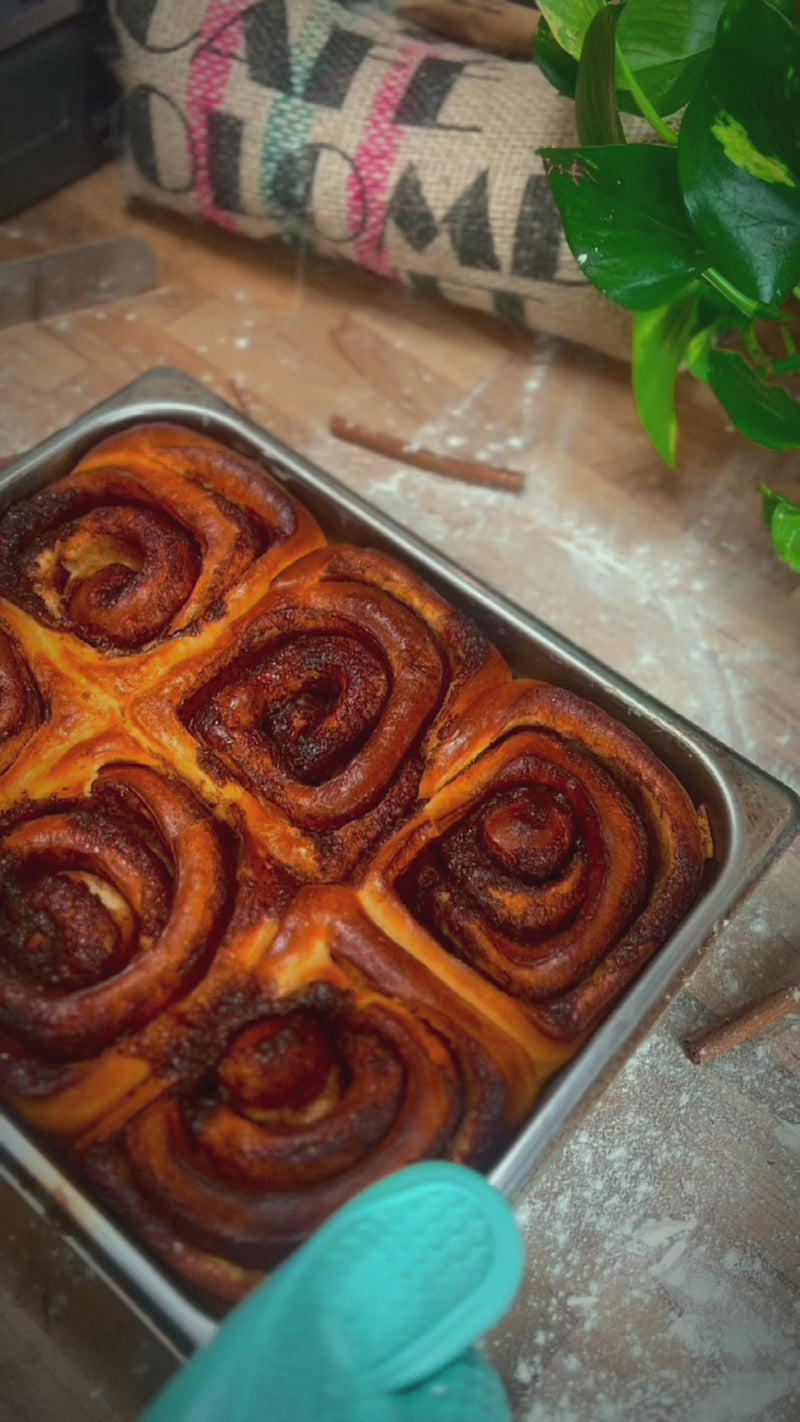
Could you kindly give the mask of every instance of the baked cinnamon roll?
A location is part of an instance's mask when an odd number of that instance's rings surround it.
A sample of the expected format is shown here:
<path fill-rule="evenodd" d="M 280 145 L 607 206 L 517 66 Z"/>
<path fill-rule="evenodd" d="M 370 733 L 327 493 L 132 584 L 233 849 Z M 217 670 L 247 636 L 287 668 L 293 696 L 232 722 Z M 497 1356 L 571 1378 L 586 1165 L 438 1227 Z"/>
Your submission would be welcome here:
<path fill-rule="evenodd" d="M 247 855 L 227 826 L 213 817 L 188 787 L 162 768 L 113 759 L 119 743 L 100 740 L 76 747 L 68 758 L 70 793 L 22 802 L 0 817 L 0 1083 L 21 1116 L 58 1136 L 72 1136 L 150 1074 L 147 1027 L 210 975 L 223 982 L 241 954 L 264 951 L 297 887 L 279 868 Z"/>
<path fill-rule="evenodd" d="M 186 1070 L 173 1076 L 164 1093 L 110 1132 L 98 1126 L 77 1148 L 82 1165 L 109 1204 L 131 1222 L 150 1247 L 205 1292 L 237 1298 L 351 1195 L 392 1171 L 424 1157 L 442 1157 L 483 1166 L 523 1118 L 541 1083 L 523 1044 L 454 996 L 424 967 L 411 961 L 370 922 L 349 890 L 336 888 L 301 891 L 275 943 L 246 987 L 213 1001 L 207 994 L 190 1031 L 196 1049 Z"/>
<path fill-rule="evenodd" d="M 330 881 L 350 878 L 373 849 L 416 804 L 424 770 L 450 728 L 484 689 L 505 682 L 510 674 L 504 661 L 472 624 L 411 573 L 383 554 L 335 545 L 312 554 L 285 570 L 221 658 L 212 664 L 214 674 L 181 703 L 180 716 L 216 780 L 241 784 L 266 811 L 271 824 L 264 832 L 280 846 L 279 854 L 306 877 Z"/>
<path fill-rule="evenodd" d="M 533 1020 L 554 1037 L 569 1039 L 591 1027 L 671 933 L 696 898 L 703 875 L 704 845 L 698 815 L 687 793 L 664 764 L 627 727 L 570 692 L 541 683 L 516 681 L 487 694 L 442 750 L 427 779 L 432 798 L 373 861 L 362 897 L 378 921 L 415 953 L 429 953 L 434 943 L 526 1006 Z M 452 972 L 440 958 L 441 972 Z"/>
<path fill-rule="evenodd" d="M 108 661 L 152 650 L 163 643 L 188 638 L 188 654 L 204 645 L 201 633 L 262 594 L 280 568 L 326 541 L 312 516 L 259 465 L 198 433 L 165 424 L 141 427 L 107 439 L 86 454 L 71 474 L 7 509 L 0 519 L 0 593 L 44 626 L 66 634 L 102 654 L 84 661 L 108 680 Z M 145 666 L 160 669 L 163 661 L 150 655 Z M 144 659 L 137 658 L 137 675 L 141 680 Z"/>

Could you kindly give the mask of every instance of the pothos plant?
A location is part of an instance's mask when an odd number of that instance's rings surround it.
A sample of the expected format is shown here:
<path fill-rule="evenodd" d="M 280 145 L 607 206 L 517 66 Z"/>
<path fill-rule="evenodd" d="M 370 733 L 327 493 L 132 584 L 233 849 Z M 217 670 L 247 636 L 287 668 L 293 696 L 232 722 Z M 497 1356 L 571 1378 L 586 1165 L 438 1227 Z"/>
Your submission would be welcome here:
<path fill-rule="evenodd" d="M 800 449 L 800 403 L 791 392 L 800 367 L 800 0 L 629 0 L 624 4 L 593 0 L 542 0 L 534 57 L 553 86 L 574 99 L 580 147 L 541 150 L 568 243 L 584 274 L 602 293 L 633 313 L 633 390 L 641 421 L 657 451 L 672 466 L 676 456 L 675 382 L 682 368 L 708 384 L 735 426 L 753 442 L 774 450 Z M 800 572 L 800 506 L 762 485 L 763 511 L 779 556 Z M 651 126 L 651 141 L 627 142 L 620 113 L 640 115 Z"/>

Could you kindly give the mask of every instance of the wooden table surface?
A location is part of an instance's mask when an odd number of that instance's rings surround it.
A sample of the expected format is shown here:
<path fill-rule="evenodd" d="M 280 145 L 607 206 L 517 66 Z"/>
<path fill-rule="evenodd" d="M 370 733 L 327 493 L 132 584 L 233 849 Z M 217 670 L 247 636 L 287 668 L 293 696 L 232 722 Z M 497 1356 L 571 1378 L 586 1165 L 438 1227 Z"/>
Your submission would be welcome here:
<path fill-rule="evenodd" d="M 127 206 L 113 166 L 0 227 L 0 261 L 124 231 L 145 236 L 158 256 L 159 286 L 135 299 L 0 332 L 0 455 L 19 453 L 154 365 L 176 365 L 235 403 L 415 532 L 672 707 L 786 782 L 800 789 L 800 580 L 774 558 L 761 522 L 757 489 L 761 480 L 800 500 L 800 456 L 759 452 L 733 433 L 699 387 L 682 388 L 680 468 L 673 473 L 658 461 L 637 423 L 625 365 L 543 336 L 519 334 L 483 318 L 432 304 L 343 266 L 301 261 L 280 247 L 247 242 L 151 209 Z M 674 1004 L 596 1105 L 532 1179 L 518 1206 L 529 1257 L 519 1302 L 489 1342 L 518 1418 L 530 1422 L 790 1422 L 800 1410 L 800 1035 L 796 1019 L 704 1068 L 691 1067 L 680 1045 L 688 1032 L 797 976 L 800 935 L 800 845 L 797 841 L 727 924 Z M 4 1190 L 0 1349 L 7 1422 L 130 1422 L 174 1364 L 145 1328 L 65 1246 L 53 1225 Z M 334 412 L 464 457 L 489 458 L 526 472 L 526 492 L 520 497 L 454 484 L 339 444 L 326 430 Z"/>

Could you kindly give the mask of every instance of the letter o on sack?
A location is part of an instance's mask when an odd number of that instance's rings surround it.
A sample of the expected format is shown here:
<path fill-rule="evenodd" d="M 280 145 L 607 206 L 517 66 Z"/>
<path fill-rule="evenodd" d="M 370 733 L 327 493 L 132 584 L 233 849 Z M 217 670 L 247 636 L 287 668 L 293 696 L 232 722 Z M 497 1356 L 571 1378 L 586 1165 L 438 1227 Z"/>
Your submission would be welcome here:
<path fill-rule="evenodd" d="M 277 163 L 272 185 L 272 201 L 285 217 L 297 220 L 298 227 L 333 244 L 342 244 L 356 240 L 362 233 L 367 221 L 367 198 L 363 180 L 356 164 L 345 152 L 331 144 L 311 143 L 285 153 Z"/>
<path fill-rule="evenodd" d="M 139 85 L 130 92 L 125 101 L 125 123 L 127 144 L 131 158 L 144 178 L 165 192 L 178 194 L 190 191 L 194 182 L 196 166 L 191 132 L 184 114 L 174 101 L 151 85 Z"/>

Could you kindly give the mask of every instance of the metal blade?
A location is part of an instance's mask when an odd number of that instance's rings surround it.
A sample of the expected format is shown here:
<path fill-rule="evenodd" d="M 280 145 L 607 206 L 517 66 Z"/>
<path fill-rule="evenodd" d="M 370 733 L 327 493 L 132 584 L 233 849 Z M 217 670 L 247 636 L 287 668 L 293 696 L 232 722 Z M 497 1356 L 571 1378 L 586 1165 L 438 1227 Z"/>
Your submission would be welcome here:
<path fill-rule="evenodd" d="M 156 281 L 156 264 L 153 252 L 143 240 L 131 237 L 117 237 L 0 264 L 0 328 L 41 319 L 84 307 L 101 304 L 136 295 L 154 286 Z"/>

